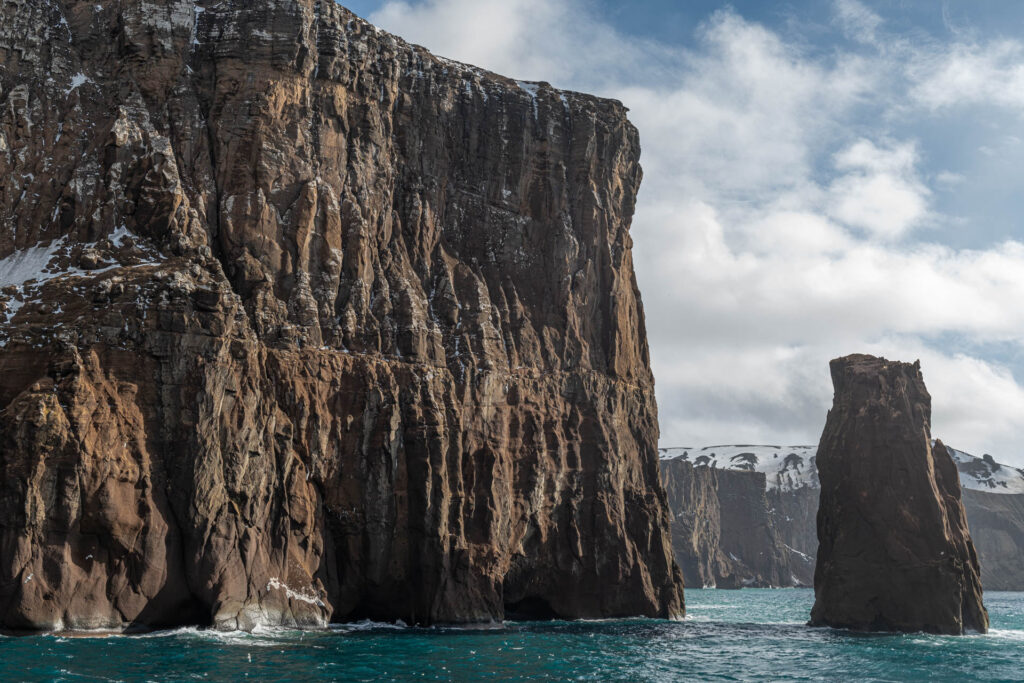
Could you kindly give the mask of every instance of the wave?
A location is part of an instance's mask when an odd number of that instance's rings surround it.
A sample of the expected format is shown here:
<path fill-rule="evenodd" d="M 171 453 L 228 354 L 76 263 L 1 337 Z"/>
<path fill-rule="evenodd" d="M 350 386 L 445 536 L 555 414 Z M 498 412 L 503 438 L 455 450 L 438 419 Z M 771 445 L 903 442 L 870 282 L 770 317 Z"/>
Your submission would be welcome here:
<path fill-rule="evenodd" d="M 358 622 L 338 623 L 329 625 L 328 630 L 334 632 L 360 632 L 382 630 L 406 630 L 412 628 L 399 619 L 397 622 L 380 622 L 367 619 Z"/>
<path fill-rule="evenodd" d="M 997 638 L 1003 640 L 1008 640 L 1016 642 L 1024 642 L 1024 630 L 1008 629 L 990 629 L 987 636 Z"/>

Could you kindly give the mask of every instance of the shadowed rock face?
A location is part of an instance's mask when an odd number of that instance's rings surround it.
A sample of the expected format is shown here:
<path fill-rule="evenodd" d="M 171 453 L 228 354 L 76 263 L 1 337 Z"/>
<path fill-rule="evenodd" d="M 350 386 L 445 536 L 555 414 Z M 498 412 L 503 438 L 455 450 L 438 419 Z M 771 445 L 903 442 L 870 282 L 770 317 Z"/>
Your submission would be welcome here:
<path fill-rule="evenodd" d="M 931 445 L 930 430 L 931 401 L 917 363 L 911 365 L 863 355 L 834 359 L 830 365 L 835 394 L 816 457 L 822 492 L 817 521 L 819 544 L 815 577 L 815 599 L 810 625 L 863 629 L 961 634 L 966 630 L 987 631 L 989 621 L 983 603 L 978 560 L 967 527 L 956 464 L 941 442 Z"/>
<path fill-rule="evenodd" d="M 795 582 L 783 541 L 776 530 L 766 497 L 765 474 L 758 472 L 721 470 L 704 466 L 696 466 L 681 458 L 661 460 L 662 476 L 672 517 L 672 539 L 674 552 L 687 584 L 694 587 L 736 588 L 793 586 Z"/>
<path fill-rule="evenodd" d="M 721 531 L 721 511 L 717 491 L 716 471 L 706 467 L 694 467 L 692 463 L 679 460 L 661 460 L 661 473 L 671 515 L 672 543 L 676 560 L 682 571 L 686 585 L 692 588 L 717 587 L 720 578 L 730 575 L 730 561 L 720 547 Z"/>
<path fill-rule="evenodd" d="M 986 591 L 1019 591 L 1024 589 L 1024 495 L 1010 495 L 963 489 L 963 497 L 973 541 L 977 551 L 982 570 L 982 582 Z"/>
<path fill-rule="evenodd" d="M 619 103 L 515 81 L 432 56 L 364 23 L 333 2 L 306 0 L 140 0 L 106 3 L 18 0 L 0 7 L 0 347 L 0 625 L 17 629 L 106 628 L 211 623 L 227 628 L 368 618 L 424 623 L 499 620 L 508 612 L 560 617 L 675 616 L 683 613 L 682 580 L 672 558 L 664 494 L 658 480 L 656 406 L 628 230 L 641 177 L 637 134 Z"/>

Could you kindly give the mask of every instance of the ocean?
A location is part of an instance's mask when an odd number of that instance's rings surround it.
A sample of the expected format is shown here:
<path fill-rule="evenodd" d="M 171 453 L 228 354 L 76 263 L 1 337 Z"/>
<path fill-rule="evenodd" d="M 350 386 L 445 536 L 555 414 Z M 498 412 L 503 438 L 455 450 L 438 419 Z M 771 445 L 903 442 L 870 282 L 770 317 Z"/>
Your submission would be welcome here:
<path fill-rule="evenodd" d="M 629 620 L 582 622 L 517 623 L 494 629 L 414 628 L 368 623 L 339 626 L 324 632 L 268 630 L 250 634 L 183 629 L 137 636 L 52 636 L 0 637 L 0 681 L 55 681 L 682 681 L 866 680 L 875 681 L 1024 681 L 1024 593 L 985 593 L 993 629 L 989 634 L 958 637 L 921 635 L 867 634 L 804 627 L 813 599 L 812 590 L 745 590 L 739 591 L 687 590 L 688 617 L 685 621 Z"/>

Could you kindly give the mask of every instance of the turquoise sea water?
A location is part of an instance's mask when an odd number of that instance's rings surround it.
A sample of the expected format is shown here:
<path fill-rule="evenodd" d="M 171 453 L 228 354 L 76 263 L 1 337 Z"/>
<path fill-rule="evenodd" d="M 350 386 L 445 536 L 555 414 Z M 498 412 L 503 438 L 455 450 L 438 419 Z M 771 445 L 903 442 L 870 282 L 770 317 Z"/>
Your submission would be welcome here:
<path fill-rule="evenodd" d="M 994 630 L 986 636 L 869 635 L 804 627 L 814 597 L 810 590 L 687 591 L 689 617 L 682 623 L 647 620 L 517 624 L 491 630 L 397 628 L 371 624 L 350 625 L 323 632 L 270 631 L 253 634 L 207 632 L 190 629 L 139 636 L 84 637 L 42 636 L 0 638 L 0 680 L 65 681 L 147 681 L 232 680 L 286 681 L 323 680 L 360 681 L 594 680 L 625 681 L 740 680 L 1010 681 L 1024 679 L 1024 593 L 986 593 L 985 598 Z"/>

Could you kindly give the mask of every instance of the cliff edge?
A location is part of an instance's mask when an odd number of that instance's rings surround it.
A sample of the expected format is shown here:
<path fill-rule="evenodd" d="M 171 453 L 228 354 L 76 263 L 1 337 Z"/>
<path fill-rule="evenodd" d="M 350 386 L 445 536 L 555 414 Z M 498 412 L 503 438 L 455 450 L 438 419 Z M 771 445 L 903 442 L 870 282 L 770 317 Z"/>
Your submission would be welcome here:
<path fill-rule="evenodd" d="M 27 629 L 291 625 L 366 618 L 420 623 L 497 621 L 510 614 L 561 617 L 679 616 L 683 611 L 682 580 L 672 557 L 665 497 L 658 479 L 656 405 L 628 230 L 641 177 L 638 136 L 619 103 L 514 80 L 439 58 L 374 28 L 334 3 L 309 0 L 126 0 L 97 4 L 63 0 L 15 0 L 0 10 L 0 242 L 0 626 Z"/>

